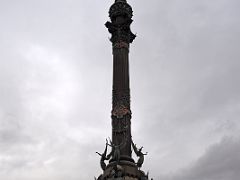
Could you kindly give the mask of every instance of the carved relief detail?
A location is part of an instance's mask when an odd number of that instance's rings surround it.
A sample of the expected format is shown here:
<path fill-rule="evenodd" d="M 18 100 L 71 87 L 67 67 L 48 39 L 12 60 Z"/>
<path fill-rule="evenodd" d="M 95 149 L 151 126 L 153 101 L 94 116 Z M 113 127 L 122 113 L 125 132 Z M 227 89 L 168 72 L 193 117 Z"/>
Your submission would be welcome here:
<path fill-rule="evenodd" d="M 113 49 L 119 49 L 124 48 L 129 49 L 129 44 L 125 42 L 121 41 L 119 42 L 115 42 L 117 43 L 113 44 Z"/>
<path fill-rule="evenodd" d="M 112 115 L 117 117 L 118 118 L 123 118 L 124 115 L 131 114 L 131 112 L 129 108 L 124 105 L 123 101 L 119 101 L 113 109 L 112 111 Z"/>
<path fill-rule="evenodd" d="M 130 110 L 130 90 L 128 89 L 129 90 L 125 90 L 119 91 L 113 90 L 112 95 L 112 100 L 113 110 L 118 104 L 122 104 L 123 105 Z"/>
<path fill-rule="evenodd" d="M 130 19 L 126 19 L 124 23 L 118 24 L 114 22 L 108 22 L 104 25 L 108 28 L 108 31 L 112 34 L 112 38 L 111 36 L 110 40 L 113 43 L 124 41 L 122 42 L 131 43 L 132 43 L 136 36 L 136 35 L 132 33 L 130 29 L 130 24 L 131 26 L 132 20 Z"/>

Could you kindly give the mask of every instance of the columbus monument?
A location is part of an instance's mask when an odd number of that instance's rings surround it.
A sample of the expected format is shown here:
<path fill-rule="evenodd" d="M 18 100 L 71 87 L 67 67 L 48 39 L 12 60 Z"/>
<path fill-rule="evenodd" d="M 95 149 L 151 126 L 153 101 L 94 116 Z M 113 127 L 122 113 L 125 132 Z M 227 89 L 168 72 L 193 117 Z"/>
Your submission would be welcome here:
<path fill-rule="evenodd" d="M 100 165 L 103 172 L 96 180 L 112 180 L 116 179 L 121 180 L 148 180 L 148 174 L 141 170 L 142 165 L 144 161 L 144 157 L 147 153 L 142 152 L 143 147 L 137 147 L 132 138 L 131 131 L 131 117 L 132 113 L 130 107 L 130 99 L 129 76 L 129 47 L 135 38 L 137 36 L 131 32 L 130 26 L 133 21 L 132 19 L 133 13 L 131 6 L 127 2 L 126 0 L 115 0 L 114 4 L 110 8 L 109 13 L 110 21 L 105 24 L 111 36 L 110 40 L 112 44 L 113 62 L 113 79 L 112 102 L 112 109 L 111 113 L 112 125 L 112 138 L 106 139 L 105 149 L 100 153 L 96 152 L 100 157 Z M 135 161 L 132 157 L 132 151 L 136 154 L 137 158 Z"/>

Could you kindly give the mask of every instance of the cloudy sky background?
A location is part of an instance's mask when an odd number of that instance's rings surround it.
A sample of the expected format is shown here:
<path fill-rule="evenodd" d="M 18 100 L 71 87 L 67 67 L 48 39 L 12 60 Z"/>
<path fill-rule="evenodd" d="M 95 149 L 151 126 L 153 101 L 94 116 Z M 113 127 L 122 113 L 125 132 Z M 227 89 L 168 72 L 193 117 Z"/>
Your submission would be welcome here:
<path fill-rule="evenodd" d="M 100 174 L 99 157 L 94 151 L 103 151 L 105 144 L 105 138 L 111 135 L 111 121 L 110 116 L 111 102 L 112 64 L 111 44 L 108 39 L 110 36 L 103 24 L 108 20 L 108 9 L 114 0 L 93 0 L 89 1 L 75 0 L 0 0 L 0 146 L 0 180 L 79 180 L 92 179 Z M 150 176 L 157 180 L 238 180 L 240 176 L 240 79 L 240 0 L 153 0 L 149 1 L 139 0 L 128 0 L 134 10 L 134 22 L 131 29 L 138 36 L 130 48 L 130 64 L 132 103 L 132 133 L 136 144 L 144 146 L 144 150 L 148 152 L 143 169 L 150 172 Z"/>

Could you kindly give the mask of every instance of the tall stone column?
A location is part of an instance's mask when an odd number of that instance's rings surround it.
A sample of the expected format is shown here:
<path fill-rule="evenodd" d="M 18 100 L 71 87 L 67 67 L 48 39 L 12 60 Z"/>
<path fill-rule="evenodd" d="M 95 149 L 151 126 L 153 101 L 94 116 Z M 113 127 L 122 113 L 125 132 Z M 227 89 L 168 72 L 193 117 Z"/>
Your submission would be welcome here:
<path fill-rule="evenodd" d="M 148 180 L 148 173 L 147 175 L 140 169 L 144 161 L 144 154 L 142 151 L 142 147 L 138 149 L 132 140 L 131 131 L 131 120 L 130 97 L 129 68 L 129 49 L 130 43 L 132 43 L 136 36 L 131 31 L 130 26 L 132 22 L 133 11 L 130 5 L 124 0 L 115 0 L 115 3 L 110 8 L 109 13 L 110 21 L 105 24 L 111 35 L 110 40 L 112 44 L 113 62 L 113 80 L 112 103 L 112 110 L 111 114 L 112 122 L 112 139 L 109 143 L 106 139 L 106 145 L 103 154 L 96 152 L 101 156 L 100 163 L 103 173 L 98 178 L 98 180 Z M 132 157 L 132 149 L 138 157 L 137 163 L 134 161 Z M 107 152 L 110 145 L 111 151 Z M 109 160 L 108 165 L 104 162 Z"/>
<path fill-rule="evenodd" d="M 110 40 L 112 42 L 113 54 L 113 81 L 112 104 L 112 142 L 115 146 L 119 146 L 120 152 L 120 159 L 127 160 L 131 161 L 131 117 L 130 100 L 129 77 L 129 44 L 133 42 L 135 35 L 131 32 L 130 27 L 132 20 L 132 9 L 130 5 L 126 1 L 122 0 L 116 0 L 114 4 L 110 8 L 109 14 L 111 21 L 106 23 L 106 27 L 107 27 L 112 36 Z"/>

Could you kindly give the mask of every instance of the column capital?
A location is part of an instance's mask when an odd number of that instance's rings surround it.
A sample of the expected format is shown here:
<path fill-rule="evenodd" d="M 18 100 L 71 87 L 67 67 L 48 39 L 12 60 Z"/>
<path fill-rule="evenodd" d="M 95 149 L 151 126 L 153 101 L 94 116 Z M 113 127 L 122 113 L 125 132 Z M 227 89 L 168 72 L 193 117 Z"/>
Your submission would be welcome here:
<path fill-rule="evenodd" d="M 121 0 L 116 0 L 114 4 L 110 7 L 109 14 L 109 15 L 111 21 L 106 22 L 105 26 L 107 27 L 112 36 L 110 40 L 113 44 L 117 43 L 118 42 L 132 43 L 136 36 L 136 35 L 131 32 L 130 26 L 133 21 L 132 19 L 133 13 L 131 6 L 125 1 Z"/>

